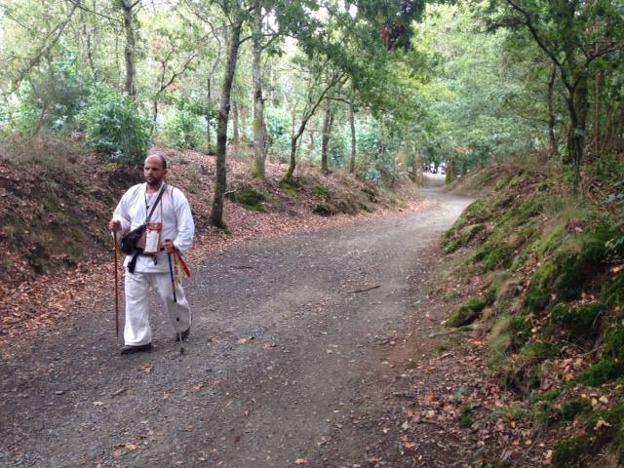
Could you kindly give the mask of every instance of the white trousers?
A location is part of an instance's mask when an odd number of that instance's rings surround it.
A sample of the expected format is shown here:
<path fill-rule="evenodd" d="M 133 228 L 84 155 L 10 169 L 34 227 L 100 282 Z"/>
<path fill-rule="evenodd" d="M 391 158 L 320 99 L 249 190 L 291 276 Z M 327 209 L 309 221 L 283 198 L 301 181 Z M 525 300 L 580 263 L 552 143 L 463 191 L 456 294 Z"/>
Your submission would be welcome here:
<path fill-rule="evenodd" d="M 125 276 L 125 299 L 126 303 L 125 316 L 124 341 L 126 345 L 142 345 L 151 343 L 152 335 L 149 320 L 149 299 L 148 294 L 151 288 L 156 289 L 163 303 L 176 334 L 187 330 L 191 324 L 191 313 L 190 308 L 181 285 L 176 284 L 176 302 L 174 302 L 170 273 L 129 273 L 126 269 Z"/>

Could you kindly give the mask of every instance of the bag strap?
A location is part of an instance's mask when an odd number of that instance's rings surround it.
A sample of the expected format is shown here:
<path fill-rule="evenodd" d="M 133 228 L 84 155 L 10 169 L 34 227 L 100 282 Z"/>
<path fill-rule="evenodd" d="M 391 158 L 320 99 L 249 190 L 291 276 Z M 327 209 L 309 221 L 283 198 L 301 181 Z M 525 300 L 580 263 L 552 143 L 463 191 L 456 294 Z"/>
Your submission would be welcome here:
<path fill-rule="evenodd" d="M 149 213 L 145 221 L 145 224 L 149 223 L 149 221 L 156 208 L 160 201 L 164 192 L 166 189 L 166 185 L 164 182 L 163 185 L 158 195 L 156 200 Z"/>

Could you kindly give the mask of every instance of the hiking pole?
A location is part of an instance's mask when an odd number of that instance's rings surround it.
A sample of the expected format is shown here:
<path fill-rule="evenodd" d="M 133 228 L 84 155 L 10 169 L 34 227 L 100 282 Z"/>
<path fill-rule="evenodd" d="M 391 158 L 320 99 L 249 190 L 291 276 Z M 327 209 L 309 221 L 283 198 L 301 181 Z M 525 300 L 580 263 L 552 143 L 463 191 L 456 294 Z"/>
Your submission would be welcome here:
<path fill-rule="evenodd" d="M 119 307 L 118 280 L 118 252 L 117 235 L 117 231 L 113 231 L 113 237 L 114 243 L 113 247 L 114 253 L 114 278 L 115 286 L 114 284 L 115 298 L 115 321 L 116 337 L 120 336 L 119 335 L 119 313 L 118 315 Z"/>
<path fill-rule="evenodd" d="M 167 252 L 169 269 L 172 287 L 174 304 L 177 303 L 176 291 L 175 284 L 175 278 L 173 268 L 171 253 Z M 184 354 L 184 350 L 182 338 L 182 333 L 180 330 L 180 320 L 179 315 L 175 317 L 176 319 L 178 327 L 177 335 L 178 333 L 178 339 L 180 343 L 180 354 Z M 166 242 L 169 242 L 170 240 L 166 238 Z"/>

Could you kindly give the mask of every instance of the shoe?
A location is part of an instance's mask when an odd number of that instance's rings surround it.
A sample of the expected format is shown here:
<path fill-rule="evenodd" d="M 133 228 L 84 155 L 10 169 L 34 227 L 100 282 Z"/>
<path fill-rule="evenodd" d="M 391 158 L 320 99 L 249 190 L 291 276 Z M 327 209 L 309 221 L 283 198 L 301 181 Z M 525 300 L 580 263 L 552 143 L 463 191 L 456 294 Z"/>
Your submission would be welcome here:
<path fill-rule="evenodd" d="M 138 352 L 149 351 L 153 349 L 153 345 L 150 343 L 142 345 L 126 345 L 122 347 L 120 352 L 122 355 L 138 353 Z"/>
<path fill-rule="evenodd" d="M 176 341 L 180 342 L 180 339 L 181 337 L 182 341 L 188 340 L 187 339 L 190 334 L 190 326 L 188 329 L 184 331 L 179 334 L 176 334 Z"/>

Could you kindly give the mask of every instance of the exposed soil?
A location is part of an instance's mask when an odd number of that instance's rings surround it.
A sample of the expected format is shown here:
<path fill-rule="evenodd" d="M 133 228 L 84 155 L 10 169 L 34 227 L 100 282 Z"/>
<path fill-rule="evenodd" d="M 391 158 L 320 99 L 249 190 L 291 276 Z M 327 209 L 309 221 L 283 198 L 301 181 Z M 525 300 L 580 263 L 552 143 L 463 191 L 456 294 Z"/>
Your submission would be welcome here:
<path fill-rule="evenodd" d="M 440 352 L 439 324 L 446 312 L 430 305 L 436 300 L 428 295 L 427 280 L 439 257 L 438 238 L 450 226 L 470 200 L 429 189 L 426 195 L 430 202 L 419 211 L 371 219 L 367 223 L 333 226 L 280 238 L 249 241 L 194 263 L 194 275 L 185 287 L 195 315 L 191 336 L 182 355 L 162 311 L 156 305 L 152 320 L 155 350 L 149 353 L 120 357 L 113 331 L 111 295 L 108 291 L 35 337 L 15 338 L 0 367 L 0 466 L 224 466 L 228 467 L 323 466 L 461 466 L 472 447 L 454 433 L 456 415 L 449 413 L 449 422 L 420 415 L 418 404 L 429 405 L 432 392 L 443 402 L 444 395 L 455 390 L 454 376 L 466 377 L 456 365 L 447 375 Z M 414 363 L 407 368 L 397 362 Z"/>

